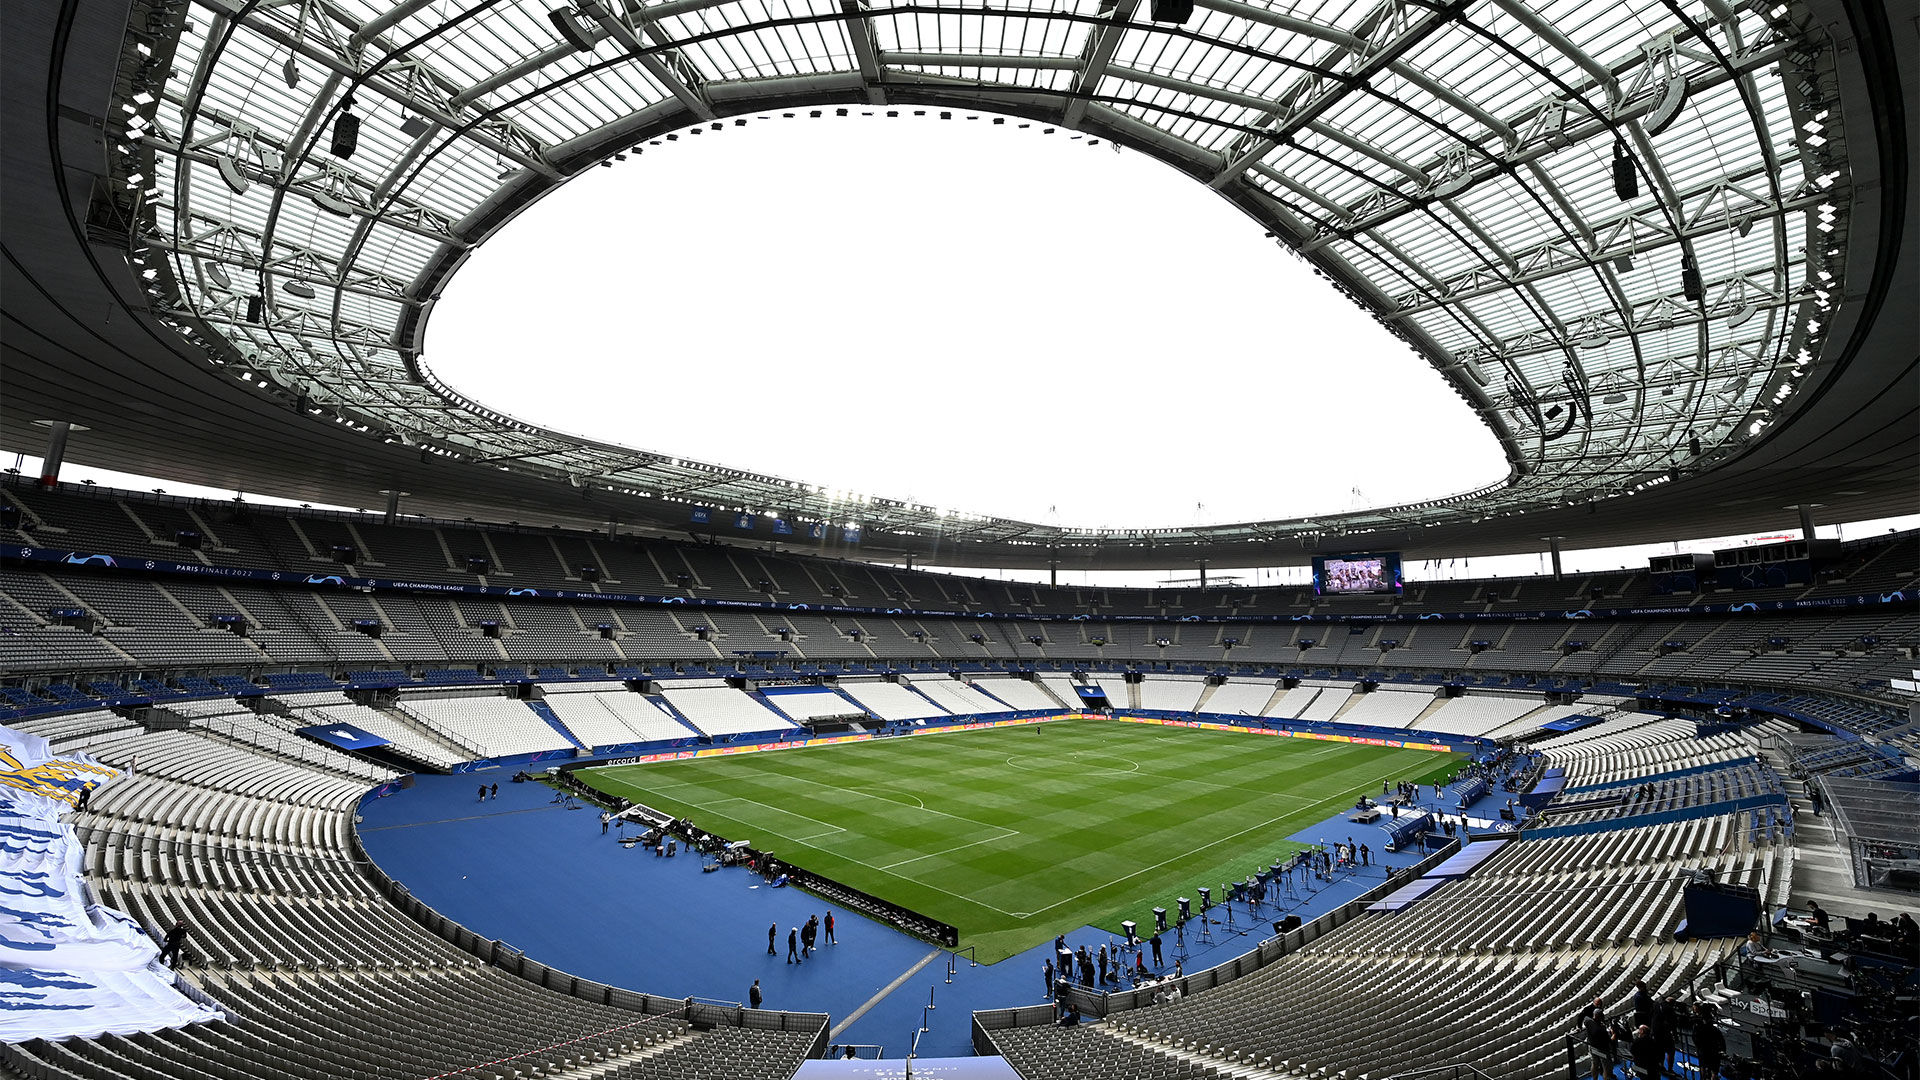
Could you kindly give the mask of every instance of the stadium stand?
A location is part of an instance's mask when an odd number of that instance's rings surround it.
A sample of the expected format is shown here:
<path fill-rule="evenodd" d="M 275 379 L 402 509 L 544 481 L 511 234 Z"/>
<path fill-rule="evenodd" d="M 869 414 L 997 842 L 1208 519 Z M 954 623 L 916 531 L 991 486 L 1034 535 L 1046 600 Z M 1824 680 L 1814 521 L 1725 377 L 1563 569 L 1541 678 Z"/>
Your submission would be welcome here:
<path fill-rule="evenodd" d="M 445 771 L 484 758 L 792 731 L 792 723 L 727 679 L 822 677 L 814 696 L 894 722 L 937 722 L 954 713 L 1078 707 L 1078 676 L 1143 709 L 1515 740 L 1568 787 L 1499 857 L 1397 912 L 1367 912 L 1241 980 L 1069 1029 L 1009 1029 L 994 1042 L 1027 1075 L 1228 1075 L 1238 1068 L 1332 1073 L 1363 1060 L 1402 1070 L 1474 1059 L 1493 1076 L 1544 1077 L 1556 1067 L 1554 1025 L 1596 992 L 1617 1004 L 1634 977 L 1675 989 L 1692 984 L 1728 943 L 1669 940 L 1684 874 L 1703 869 L 1785 904 L 1791 884 L 1794 786 L 1758 759 L 1762 740 L 1786 747 L 1796 778 L 1896 776 L 1914 735 L 1869 675 L 1893 671 L 1916 631 L 1913 618 L 1783 614 L 1760 632 L 1723 620 L 1629 620 L 1555 628 L 1499 623 L 1326 633 L 1239 626 L 1240 647 L 1206 646 L 1187 670 L 1149 635 L 1195 633 L 1191 624 L 969 622 L 871 614 L 783 619 L 797 630 L 782 659 L 729 659 L 728 642 L 776 640 L 766 618 L 631 606 L 364 594 L 155 579 L 131 588 L 82 571 L 33 572 L 0 580 L 8 641 L 75 635 L 100 647 L 36 653 L 2 689 L 15 726 L 140 769 L 131 783 L 102 791 L 82 823 L 88 871 L 103 898 L 155 927 L 184 914 L 198 927 L 188 970 L 192 983 L 256 1023 L 9 1047 L 6 1061 L 29 1075 L 179 1077 L 186 1054 L 241 1075 L 380 1075 L 382 1053 L 448 1071 L 489 1054 L 534 1054 L 512 1068 L 524 1074 L 652 1077 L 719 1076 L 786 1076 L 824 1028 L 771 1033 L 675 1017 L 677 1003 L 633 996 L 655 1015 L 562 999 L 479 960 L 401 914 L 353 852 L 349 810 L 360 791 L 398 776 L 391 762 Z M 685 565 L 696 595 L 754 596 L 758 577 L 792 593 L 831 577 L 845 593 L 889 590 L 935 605 L 959 603 L 952 585 L 913 571 L 868 572 L 814 560 L 683 552 L 663 542 L 624 542 L 617 557 L 593 539 L 468 532 L 496 562 L 491 576 L 539 586 L 547 549 L 590 548 L 624 575 L 672 578 Z M 250 550 L 264 568 L 340 538 L 433 581 L 471 578 L 446 558 L 458 529 L 401 525 L 378 529 L 290 512 L 224 531 L 209 559 Z M 402 1046 L 378 1037 L 355 1040 L 307 1016 L 319 1003 L 352 1001 L 424 1022 L 467 995 L 526 1019 L 497 1043 Z M 308 724 L 348 724 L 388 740 L 381 766 L 294 734 Z M 1643 590 L 1645 575 L 1616 574 L 1579 584 L 1500 583 L 1501 604 L 1560 589 Z M 1378 1016 L 1350 1032 L 1325 1024 L 1326 1003 L 1366 992 Z M 188 726 L 151 732 L 107 706 L 125 696 Z M 1401 604 L 1465 602 L 1496 585 L 1447 582 Z M 1910 542 L 1904 537 L 1853 552 L 1894 584 L 1913 575 L 1879 556 Z M 1122 598 L 1130 610 L 1194 610 L 1206 593 Z M 1591 904 L 1507 905 L 1488 901 L 1519 892 L 1590 898 Z M 34 528 L 88 500 L 35 495 Z M 1271 589 L 1240 610 L 1306 609 L 1295 592 Z M 120 632 L 146 625 L 220 648 L 191 649 Z M 1033 588 L 1027 608 L 1072 604 L 1075 591 Z M 1707 730 L 1728 707 L 1774 718 Z M 243 617 L 245 638 L 205 625 L 217 610 Z M 1014 597 L 1001 583 L 968 582 L 968 598 Z M 94 626 L 60 626 L 54 608 L 82 609 Z M 1564 733 L 1543 726 L 1583 715 L 1598 721 Z M 1765 679 L 1680 681 L 1747 669 Z M 538 678 L 531 703 L 500 690 Z M 576 1051 L 541 1059 L 538 1048 L 571 1039 Z M 356 619 L 383 623 L 378 640 L 353 630 Z M 626 688 L 648 678 L 666 704 Z M 1382 989 L 1380 963 L 1405 975 Z"/>
<path fill-rule="evenodd" d="M 950 715 L 944 709 L 927 698 L 899 684 L 867 679 L 853 679 L 840 682 L 840 689 L 874 716 L 887 721 L 910 721 Z"/>
<path fill-rule="evenodd" d="M 1336 715 L 1327 717 L 1343 723 L 1382 728 L 1404 728 L 1410 726 L 1416 717 L 1436 703 L 1431 692 L 1404 691 L 1387 688 L 1381 688 L 1370 693 L 1353 695 L 1351 706 Z"/>
<path fill-rule="evenodd" d="M 976 688 L 1001 702 L 1004 708 L 1014 710 L 1047 710 L 1060 708 L 1061 704 L 1035 681 L 1016 678 L 988 677 L 974 680 Z"/>
<path fill-rule="evenodd" d="M 909 675 L 909 681 L 913 688 L 953 714 L 962 715 L 981 714 L 1007 711 L 1005 705 L 976 691 L 970 686 L 947 675 Z"/>
<path fill-rule="evenodd" d="M 1204 678 L 1196 676 L 1151 676 L 1139 683 L 1139 709 L 1181 712 L 1194 712 L 1206 690 Z"/>
<path fill-rule="evenodd" d="M 1276 689 L 1272 682 L 1238 679 L 1230 679 L 1215 688 L 1210 696 L 1204 699 L 1204 711 L 1228 716 L 1245 715 L 1249 716 L 1270 715 L 1265 712 L 1270 701 L 1275 697 Z"/>
<path fill-rule="evenodd" d="M 1644 979 L 1657 994 L 1686 989 L 1731 943 L 1671 941 L 1688 872 L 1703 867 L 1766 892 L 1776 869 L 1770 847 L 1753 847 L 1734 816 L 1643 829 L 1511 843 L 1476 871 L 1393 911 L 1370 911 L 1253 973 L 1176 1001 L 1114 1013 L 1092 1028 L 1023 1027 L 989 1033 L 996 1047 L 1034 1075 L 1059 1075 L 1048 1062 L 1070 1055 L 1085 1075 L 1133 1075 L 1144 1054 L 1162 1062 L 1154 1068 L 1208 1070 L 1175 1075 L 1222 1075 L 1240 1066 L 1308 1076 L 1334 1072 L 1358 1061 L 1389 1075 L 1465 1061 L 1492 1076 L 1546 1078 L 1565 1071 L 1561 1025 L 1585 1003 L 1600 998 L 1617 1010 L 1629 1001 L 1635 979 Z M 1553 895 L 1553 904 L 1515 903 L 1515 899 Z"/>
<path fill-rule="evenodd" d="M 795 729 L 795 724 L 739 689 L 723 686 L 685 687 L 671 686 L 664 687 L 661 694 L 677 712 L 702 733 L 711 736 L 721 736 Z"/>
<path fill-rule="evenodd" d="M 572 748 L 567 739 L 519 700 L 500 696 L 497 691 L 475 691 L 456 696 L 421 696 L 412 692 L 401 696 L 397 707 L 402 713 L 439 734 L 474 745 L 488 758 Z"/>

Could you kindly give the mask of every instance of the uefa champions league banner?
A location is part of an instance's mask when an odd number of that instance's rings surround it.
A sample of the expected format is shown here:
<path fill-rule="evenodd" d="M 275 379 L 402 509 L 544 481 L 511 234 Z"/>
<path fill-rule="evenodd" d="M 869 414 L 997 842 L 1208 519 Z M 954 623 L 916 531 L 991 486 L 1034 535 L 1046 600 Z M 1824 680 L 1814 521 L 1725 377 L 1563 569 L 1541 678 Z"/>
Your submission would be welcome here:
<path fill-rule="evenodd" d="M 120 773 L 82 753 L 56 754 L 43 738 L 0 726 L 0 1038 L 8 1041 L 112 1033 L 127 1034 L 220 1017 L 216 1010 L 194 1003 L 174 988 L 172 973 L 156 962 L 159 947 L 143 928 L 124 914 L 95 904 L 82 876 L 83 846 L 59 815 L 70 810 L 85 786 L 111 783 Z"/>

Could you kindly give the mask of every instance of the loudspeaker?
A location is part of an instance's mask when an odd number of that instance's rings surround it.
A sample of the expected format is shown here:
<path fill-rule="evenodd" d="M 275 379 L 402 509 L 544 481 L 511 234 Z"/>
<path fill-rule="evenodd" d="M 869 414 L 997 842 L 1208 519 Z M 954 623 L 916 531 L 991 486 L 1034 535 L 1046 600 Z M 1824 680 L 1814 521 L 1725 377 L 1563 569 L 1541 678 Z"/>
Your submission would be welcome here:
<path fill-rule="evenodd" d="M 333 129 L 330 149 L 334 156 L 343 159 L 350 158 L 356 150 L 360 121 L 358 117 L 349 112 L 342 112 L 337 118 Z"/>
<path fill-rule="evenodd" d="M 1617 197 L 1623 201 L 1630 201 L 1639 195 L 1638 179 L 1634 161 L 1623 143 L 1616 143 L 1612 162 L 1614 187 Z"/>
<path fill-rule="evenodd" d="M 1192 0 L 1151 0 L 1150 13 L 1151 21 L 1164 23 L 1183 24 L 1192 17 L 1194 6 Z"/>
<path fill-rule="evenodd" d="M 263 311 L 263 298 L 258 295 L 248 296 L 246 307 L 246 320 L 251 323 L 257 324 L 261 322 Z"/>
<path fill-rule="evenodd" d="M 484 575 L 488 573 L 490 568 L 489 560 L 485 557 L 475 556 L 470 556 L 465 561 L 467 571 L 477 575 Z"/>
<path fill-rule="evenodd" d="M 1703 296 L 1703 286 L 1701 274 L 1691 262 L 1683 263 L 1682 274 L 1683 295 L 1689 302 L 1699 302 Z"/>
<path fill-rule="evenodd" d="M 583 565 L 578 568 L 578 575 L 582 580 L 590 582 L 598 582 L 601 578 L 601 574 L 598 566 L 588 565 Z"/>

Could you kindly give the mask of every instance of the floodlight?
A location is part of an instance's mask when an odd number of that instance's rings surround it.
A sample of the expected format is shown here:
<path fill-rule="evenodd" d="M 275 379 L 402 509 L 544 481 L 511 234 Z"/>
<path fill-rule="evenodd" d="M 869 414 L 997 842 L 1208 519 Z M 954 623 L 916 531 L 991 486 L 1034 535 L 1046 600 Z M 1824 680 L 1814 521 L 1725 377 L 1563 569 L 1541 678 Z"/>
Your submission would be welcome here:
<path fill-rule="evenodd" d="M 217 159 L 217 166 L 223 180 L 235 195 L 245 194 L 250 186 L 250 181 L 231 155 L 222 152 Z"/>
<path fill-rule="evenodd" d="M 311 193 L 310 198 L 321 210 L 343 217 L 351 217 L 354 209 L 350 203 L 331 192 L 322 190 Z"/>
<path fill-rule="evenodd" d="M 1685 102 L 1686 82 L 1683 77 L 1676 75 L 1669 78 L 1664 84 L 1654 107 L 1643 120 L 1643 127 L 1649 136 L 1657 136 L 1673 123 Z"/>
<path fill-rule="evenodd" d="M 597 42 L 593 29 L 573 10 L 562 7 L 550 11 L 548 16 L 559 34 L 563 38 L 578 51 L 585 52 L 592 51 Z"/>

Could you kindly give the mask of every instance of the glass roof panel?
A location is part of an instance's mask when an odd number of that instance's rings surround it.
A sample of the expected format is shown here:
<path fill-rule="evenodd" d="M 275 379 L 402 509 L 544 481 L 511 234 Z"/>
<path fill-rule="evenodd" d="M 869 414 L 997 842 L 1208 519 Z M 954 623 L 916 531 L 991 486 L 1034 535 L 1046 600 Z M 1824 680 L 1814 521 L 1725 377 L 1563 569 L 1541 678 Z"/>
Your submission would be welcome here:
<path fill-rule="evenodd" d="M 1810 20 L 1769 25 L 1767 13 L 1744 6 L 1700 41 L 1663 0 L 1475 0 L 1450 20 L 1419 4 L 1357 0 L 1201 7 L 1183 27 L 1150 23 L 1143 5 L 1121 26 L 1103 0 L 1033 0 L 991 8 L 859 8 L 852 19 L 836 0 L 615 3 L 607 22 L 575 12 L 598 41 L 576 52 L 548 17 L 561 0 L 506 0 L 472 9 L 444 0 L 408 14 L 359 47 L 347 39 L 387 9 L 386 0 L 299 1 L 244 9 L 220 39 L 205 18 L 182 34 L 146 140 L 162 190 L 148 229 L 174 256 L 180 306 L 201 311 L 237 345 L 320 396 L 393 403 L 360 418 L 375 427 L 447 436 L 559 470 L 590 458 L 598 471 L 686 469 L 701 475 L 718 502 L 793 501 L 796 482 L 576 444 L 401 378 L 414 289 L 464 250 L 457 224 L 494 199 L 514 203 L 532 173 L 564 181 L 549 148 L 637 121 L 690 128 L 729 114 L 710 94 L 719 86 L 758 115 L 778 114 L 779 88 L 801 86 L 892 107 L 937 84 L 943 102 L 978 96 L 984 113 L 1008 92 L 1053 124 L 1112 139 L 1117 130 L 1188 168 L 1211 161 L 1245 205 L 1270 207 L 1274 234 L 1413 333 L 1435 367 L 1492 399 L 1511 423 L 1534 426 L 1552 395 L 1585 397 L 1577 430 L 1533 445 L 1542 472 L 1605 495 L 1618 470 L 1582 462 L 1602 430 L 1625 457 L 1651 460 L 1683 429 L 1734 439 L 1805 345 L 1806 236 L 1825 237 L 1815 283 L 1837 291 L 1846 170 L 1832 116 L 1795 115 L 1793 66 L 1814 63 L 1829 45 Z M 1643 127 L 1669 72 L 1687 81 L 1684 106 L 1662 132 Z M 350 159 L 330 154 L 329 129 L 349 92 L 362 127 Z M 1614 191 L 1616 145 L 1634 160 L 1638 192 L 1625 201 Z M 244 298 L 265 289 L 264 326 L 246 323 Z M 1073 531 L 1008 522 L 1003 535 L 1071 535 Z M 355 386 L 328 364 L 340 356 L 371 380 Z M 1777 39 L 1789 26 L 1807 27 L 1791 53 Z M 1500 498 L 1532 499 L 1523 480 Z M 184 99 L 204 63 L 201 96 Z M 1833 191 L 1806 190 L 1811 170 Z"/>

